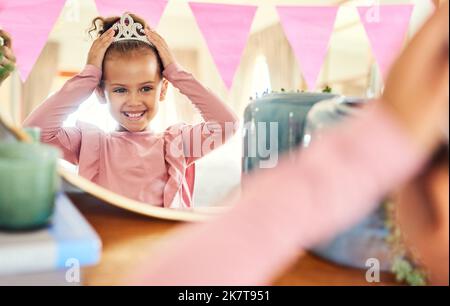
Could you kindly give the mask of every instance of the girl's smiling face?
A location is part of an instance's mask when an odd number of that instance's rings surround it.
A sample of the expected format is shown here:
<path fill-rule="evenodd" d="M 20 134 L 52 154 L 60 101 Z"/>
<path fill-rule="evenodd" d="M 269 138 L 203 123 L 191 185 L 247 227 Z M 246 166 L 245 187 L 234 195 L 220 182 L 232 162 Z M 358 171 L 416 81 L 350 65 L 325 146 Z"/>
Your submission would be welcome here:
<path fill-rule="evenodd" d="M 101 102 L 108 103 L 112 116 L 120 124 L 119 131 L 139 132 L 146 130 L 150 122 L 156 116 L 159 106 L 159 102 L 164 100 L 167 91 L 168 81 L 162 78 L 156 55 L 150 50 L 136 50 L 125 55 L 119 54 L 112 54 L 105 58 L 103 66 L 103 81 L 97 92 Z"/>

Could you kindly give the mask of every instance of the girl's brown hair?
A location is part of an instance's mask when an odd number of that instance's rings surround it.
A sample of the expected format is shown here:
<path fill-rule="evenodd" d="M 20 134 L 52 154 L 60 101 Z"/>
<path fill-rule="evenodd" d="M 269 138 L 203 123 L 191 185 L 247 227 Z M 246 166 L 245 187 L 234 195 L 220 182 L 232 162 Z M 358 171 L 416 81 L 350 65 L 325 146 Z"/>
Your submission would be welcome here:
<path fill-rule="evenodd" d="M 122 55 L 132 52 L 144 52 L 150 50 L 156 55 L 158 67 L 158 73 L 161 79 L 162 78 L 163 64 L 160 56 L 157 50 L 154 46 L 140 41 L 135 41 L 132 40 L 128 41 L 121 41 L 112 43 L 108 49 L 105 54 L 105 59 L 113 54 Z M 92 22 L 91 27 L 88 32 L 92 37 L 97 38 L 99 37 L 109 29 L 117 22 L 122 18 L 118 16 L 104 18 L 99 16 L 95 18 Z M 144 28 L 149 26 L 147 24 L 143 19 L 136 15 L 127 13 L 132 17 L 134 21 L 138 22 L 143 25 Z"/>

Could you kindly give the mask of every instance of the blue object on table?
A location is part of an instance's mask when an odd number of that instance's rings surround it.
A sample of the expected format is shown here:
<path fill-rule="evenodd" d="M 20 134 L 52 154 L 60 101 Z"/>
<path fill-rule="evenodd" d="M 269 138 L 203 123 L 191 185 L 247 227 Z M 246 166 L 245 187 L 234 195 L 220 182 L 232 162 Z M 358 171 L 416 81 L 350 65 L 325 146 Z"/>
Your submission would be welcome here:
<path fill-rule="evenodd" d="M 50 225 L 46 228 L 34 231 L 19 232 L 15 231 L 0 231 L 0 275 L 9 275 L 25 273 L 30 273 L 53 270 L 68 269 L 68 265 L 76 261 L 80 266 L 93 265 L 99 262 L 101 251 L 101 241 L 97 234 L 63 192 L 57 196 L 56 203 L 55 212 Z"/>

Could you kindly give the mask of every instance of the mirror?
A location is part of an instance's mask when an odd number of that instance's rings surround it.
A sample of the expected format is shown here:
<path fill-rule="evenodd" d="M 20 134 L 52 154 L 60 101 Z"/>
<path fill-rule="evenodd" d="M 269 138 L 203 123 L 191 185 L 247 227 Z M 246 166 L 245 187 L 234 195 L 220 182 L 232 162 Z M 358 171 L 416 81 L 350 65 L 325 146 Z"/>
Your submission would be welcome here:
<path fill-rule="evenodd" d="M 191 222 L 205 221 L 214 216 L 225 212 L 226 208 L 216 207 L 215 209 L 209 208 L 207 209 L 197 208 L 185 211 L 166 209 L 145 204 L 116 194 L 107 189 L 101 187 L 87 180 L 67 169 L 62 160 L 58 168 L 58 172 L 63 181 L 66 190 L 72 191 L 85 192 L 101 200 L 105 203 L 139 214 L 154 218 L 176 221 Z M 0 115 L 0 142 L 12 142 L 16 141 L 29 142 L 33 141 L 26 132 L 19 128 L 17 128 Z"/>
<path fill-rule="evenodd" d="M 59 141 L 74 152 L 80 152 L 81 156 L 74 156 L 66 152 L 66 161 L 61 163 L 60 173 L 68 183 L 118 206 L 145 214 L 163 216 L 159 208 L 166 207 L 187 209 L 179 204 L 171 205 L 172 199 L 190 197 L 191 207 L 198 211 L 220 213 L 230 202 L 222 200 L 231 193 L 237 196 L 241 187 L 244 123 L 244 113 L 251 101 L 249 97 L 260 97 L 270 91 L 301 91 L 307 88 L 298 63 L 279 22 L 275 5 L 309 5 L 311 1 L 287 0 L 274 1 L 241 0 L 232 3 L 257 5 L 258 9 L 250 31 L 248 40 L 230 90 L 225 86 L 207 46 L 187 3 L 183 1 L 170 1 L 156 30 L 167 42 L 177 62 L 194 75 L 195 79 L 208 88 L 227 105 L 241 121 L 241 127 L 226 143 L 195 162 L 195 175 L 192 167 L 171 168 L 168 164 L 181 161 L 164 158 L 165 147 L 152 136 L 149 141 L 149 147 L 142 147 L 142 143 L 136 144 L 140 148 L 132 151 L 123 149 L 131 138 L 113 143 L 120 152 L 115 155 L 118 159 L 111 160 L 105 150 L 110 147 L 106 140 L 128 133 L 122 130 L 109 106 L 107 90 L 96 94 L 94 89 L 74 99 L 75 103 L 65 109 L 65 117 L 61 124 L 70 132 L 59 134 Z M 83 70 L 92 41 L 86 33 L 93 19 L 98 15 L 94 1 L 73 0 L 67 2 L 38 60 L 23 87 L 16 85 L 20 83 L 17 75 L 10 78 L 9 83 L 2 86 L 2 97 L 6 94 L 13 105 L 22 105 L 8 108 L 8 112 L 12 112 L 16 123 L 21 123 L 49 97 L 60 90 L 66 82 Z M 356 2 L 348 1 L 339 11 L 329 49 L 318 83 L 318 89 L 329 88 L 334 94 L 367 98 L 375 97 L 380 92 L 381 80 L 368 44 L 364 31 L 354 7 Z M 171 126 L 183 122 L 191 126 L 203 122 L 200 114 L 187 97 L 172 84 L 168 84 L 167 90 L 161 90 L 157 98 L 164 97 L 163 101 L 157 103 L 159 109 L 148 125 L 154 135 L 161 135 Z M 421 1 L 413 1 L 422 8 L 416 8 L 411 25 L 411 31 L 418 27 L 429 11 Z M 172 192 L 170 200 L 164 201 L 165 189 L 169 179 L 168 172 L 178 170 L 174 177 L 185 176 L 186 180 L 174 180 L 176 196 Z M 148 109 L 118 110 L 130 120 L 140 112 Z M 152 166 L 141 163 L 142 154 L 154 154 Z M 74 137 L 83 137 L 88 142 L 78 147 L 70 140 Z M 55 116 L 42 116 L 50 126 L 54 123 Z M 118 71 L 119 77 L 124 75 L 128 65 L 122 65 Z M 141 186 L 141 192 L 154 195 L 147 197 L 136 191 L 135 186 Z M 77 121 L 86 128 L 83 134 L 76 130 L 80 125 Z M 320 4 L 331 5 L 337 2 L 323 0 Z M 190 219 L 180 210 L 180 219 Z M 105 178 L 104 169 L 113 169 Z M 152 145 L 159 146 L 154 152 L 150 149 Z M 128 168 L 120 167 L 120 163 L 128 164 Z M 395 1 L 397 3 L 410 3 L 410 1 Z M 137 133 L 136 137 L 148 137 Z M 394 1 L 380 1 L 387 4 Z M 92 129 L 99 131 L 93 134 Z"/>

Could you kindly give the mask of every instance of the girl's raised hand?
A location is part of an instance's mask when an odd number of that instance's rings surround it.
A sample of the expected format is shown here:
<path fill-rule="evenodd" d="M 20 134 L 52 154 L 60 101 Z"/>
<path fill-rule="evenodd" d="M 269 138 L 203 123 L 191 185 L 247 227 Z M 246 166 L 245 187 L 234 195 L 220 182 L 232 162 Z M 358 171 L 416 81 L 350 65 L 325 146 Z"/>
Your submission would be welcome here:
<path fill-rule="evenodd" d="M 103 61 L 106 51 L 114 40 L 114 36 L 115 32 L 113 28 L 110 28 L 98 38 L 94 41 L 89 52 L 88 57 L 87 64 L 93 65 L 102 70 Z"/>
<path fill-rule="evenodd" d="M 145 33 L 149 41 L 154 45 L 158 52 L 163 64 L 164 68 L 164 69 L 172 63 L 176 62 L 175 61 L 174 57 L 169 48 L 166 42 L 157 32 L 153 30 L 148 27 L 145 28 Z"/>

